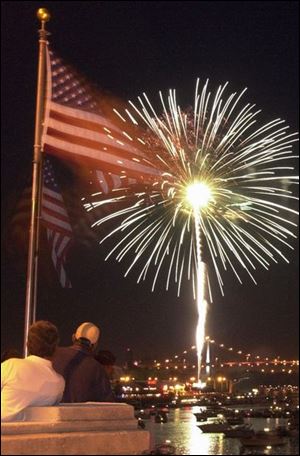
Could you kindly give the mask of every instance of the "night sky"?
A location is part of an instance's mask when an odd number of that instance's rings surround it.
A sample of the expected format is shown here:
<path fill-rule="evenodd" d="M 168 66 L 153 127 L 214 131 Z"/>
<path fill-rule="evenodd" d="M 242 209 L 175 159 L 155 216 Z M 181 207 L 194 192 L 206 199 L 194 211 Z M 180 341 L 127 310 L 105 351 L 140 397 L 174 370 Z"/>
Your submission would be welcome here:
<path fill-rule="evenodd" d="M 248 87 L 244 102 L 255 102 L 268 121 L 278 117 L 285 119 L 293 131 L 298 130 L 298 2 L 225 2 L 163 2 L 71 2 L 2 2 L 2 286 L 2 326 L 1 349 L 12 347 L 22 348 L 26 273 L 26 250 L 15 221 L 19 200 L 31 176 L 32 148 L 33 144 L 38 41 L 37 37 L 38 23 L 35 14 L 38 7 L 47 7 L 53 16 L 47 27 L 51 33 L 50 42 L 64 59 L 100 88 L 125 100 L 134 99 L 144 91 L 153 99 L 161 89 L 177 88 L 182 107 L 193 100 L 196 77 L 210 78 L 212 88 L 229 80 L 231 92 Z M 159 356 L 171 355 L 194 344 L 196 313 L 189 282 L 185 284 L 182 296 L 177 299 L 175 286 L 166 293 L 163 280 L 152 294 L 150 281 L 137 286 L 135 274 L 123 279 L 124 265 L 104 261 L 104 250 L 93 241 L 85 242 L 81 240 L 75 244 L 69 260 L 70 275 L 74 285 L 72 290 L 61 290 L 46 247 L 42 248 L 37 319 L 48 319 L 58 325 L 63 346 L 70 342 L 73 330 L 83 321 L 93 321 L 102 328 L 101 348 L 113 351 L 121 360 L 127 347 L 131 347 L 136 356 Z M 298 285 L 299 267 L 298 244 L 295 240 L 295 253 L 290 254 L 290 264 L 272 264 L 269 271 L 257 270 L 257 287 L 246 277 L 242 287 L 231 275 L 225 276 L 225 298 L 221 297 L 216 286 L 208 317 L 207 333 L 218 342 L 260 354 L 277 354 L 288 357 L 298 356 Z M 70 189 L 74 180 L 63 163 L 60 168 L 60 177 L 67 197 L 81 193 Z"/>

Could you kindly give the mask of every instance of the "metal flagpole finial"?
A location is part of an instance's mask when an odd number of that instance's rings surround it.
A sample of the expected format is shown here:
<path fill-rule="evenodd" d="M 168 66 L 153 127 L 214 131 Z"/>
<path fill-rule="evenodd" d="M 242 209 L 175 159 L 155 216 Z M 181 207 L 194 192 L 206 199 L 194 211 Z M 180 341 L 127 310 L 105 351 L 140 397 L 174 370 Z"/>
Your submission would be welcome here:
<path fill-rule="evenodd" d="M 51 16 L 48 10 L 44 8 L 39 8 L 37 11 L 37 16 L 40 21 L 44 22 L 48 22 L 50 20 Z"/>

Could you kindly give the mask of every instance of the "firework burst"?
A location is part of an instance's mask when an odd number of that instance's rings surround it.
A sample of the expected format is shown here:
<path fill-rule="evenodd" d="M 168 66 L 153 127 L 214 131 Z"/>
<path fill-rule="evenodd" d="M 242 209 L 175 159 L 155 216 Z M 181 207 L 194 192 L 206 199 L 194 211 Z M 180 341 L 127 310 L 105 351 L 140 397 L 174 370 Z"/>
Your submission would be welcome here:
<path fill-rule="evenodd" d="M 260 111 L 255 109 L 255 105 L 246 104 L 240 109 L 240 101 L 246 89 L 239 94 L 233 93 L 225 98 L 224 93 L 227 84 L 219 87 L 215 94 L 209 93 L 207 80 L 200 93 L 198 80 L 196 86 L 194 107 L 183 111 L 177 103 L 175 91 L 170 91 L 166 102 L 160 92 L 162 114 L 157 114 L 146 94 L 122 114 L 115 110 L 124 123 L 144 126 L 144 134 L 137 140 L 142 144 L 144 156 L 143 161 L 159 171 L 159 177 L 148 181 L 142 190 L 134 191 L 133 187 L 119 188 L 110 196 L 86 205 L 87 210 L 112 202 L 115 210 L 95 223 L 99 225 L 113 219 L 119 219 L 119 223 L 101 242 L 117 233 L 122 234 L 106 258 L 114 254 L 119 262 L 128 255 L 132 260 L 124 276 L 136 266 L 140 266 L 138 281 L 145 280 L 152 264 L 154 268 L 153 290 L 162 270 L 166 275 L 166 290 L 173 276 L 177 286 L 179 295 L 184 277 L 191 280 L 198 309 L 199 318 L 196 336 L 198 355 L 198 381 L 200 377 L 201 354 L 205 337 L 205 326 L 207 303 L 211 298 L 211 289 L 203 256 L 204 247 L 215 272 L 222 294 L 223 288 L 222 271 L 231 269 L 241 283 L 241 268 L 256 282 L 253 274 L 258 264 L 267 270 L 271 263 L 282 259 L 288 262 L 284 250 L 294 248 L 289 242 L 289 237 L 295 237 L 296 223 L 292 214 L 298 214 L 292 203 L 298 198 L 294 194 L 294 186 L 297 182 L 293 162 L 297 157 L 292 152 L 292 145 L 297 139 L 297 133 L 288 133 L 289 128 L 281 118 L 257 127 L 257 118 Z"/>

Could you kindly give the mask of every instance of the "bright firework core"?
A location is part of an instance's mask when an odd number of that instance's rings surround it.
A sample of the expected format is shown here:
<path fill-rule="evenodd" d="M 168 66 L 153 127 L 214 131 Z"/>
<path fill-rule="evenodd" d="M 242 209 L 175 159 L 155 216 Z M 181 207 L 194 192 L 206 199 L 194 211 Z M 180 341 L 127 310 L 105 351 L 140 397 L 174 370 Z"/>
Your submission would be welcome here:
<path fill-rule="evenodd" d="M 208 185 L 204 183 L 200 182 L 194 182 L 194 183 L 188 186 L 186 192 L 186 197 L 190 205 L 195 209 L 200 209 L 208 205 L 209 202 L 211 198 L 211 191 Z"/>

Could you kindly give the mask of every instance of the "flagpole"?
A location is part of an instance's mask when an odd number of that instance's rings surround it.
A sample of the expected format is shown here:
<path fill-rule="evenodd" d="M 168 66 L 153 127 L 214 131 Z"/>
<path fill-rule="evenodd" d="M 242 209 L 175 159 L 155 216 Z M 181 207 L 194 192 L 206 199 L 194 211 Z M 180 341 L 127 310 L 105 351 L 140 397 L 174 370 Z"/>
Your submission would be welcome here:
<path fill-rule="evenodd" d="M 37 288 L 38 264 L 39 242 L 39 232 L 42 189 L 42 135 L 44 108 L 45 90 L 46 58 L 47 33 L 45 25 L 50 19 L 50 14 L 46 9 L 40 8 L 37 12 L 37 16 L 41 23 L 41 27 L 39 31 L 39 53 L 36 100 L 35 130 L 34 141 L 33 175 L 32 180 L 32 195 L 31 218 L 29 237 L 29 246 L 27 272 L 26 293 L 25 319 L 24 334 L 24 356 L 27 356 L 27 338 L 29 327 L 35 320 L 36 314 Z"/>

